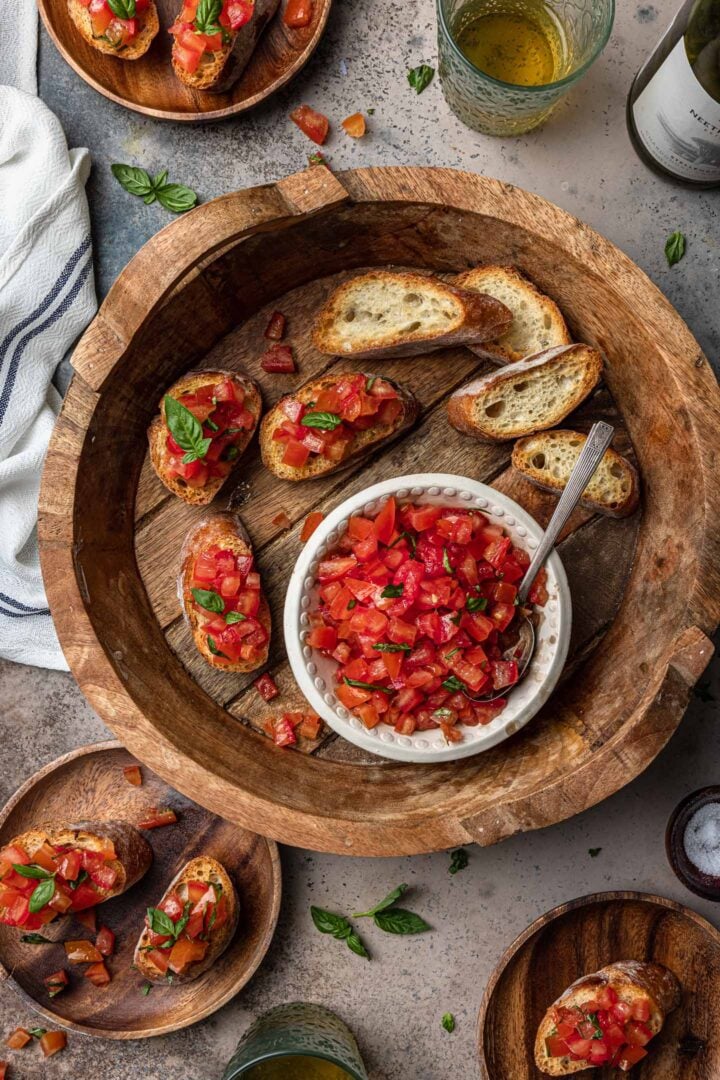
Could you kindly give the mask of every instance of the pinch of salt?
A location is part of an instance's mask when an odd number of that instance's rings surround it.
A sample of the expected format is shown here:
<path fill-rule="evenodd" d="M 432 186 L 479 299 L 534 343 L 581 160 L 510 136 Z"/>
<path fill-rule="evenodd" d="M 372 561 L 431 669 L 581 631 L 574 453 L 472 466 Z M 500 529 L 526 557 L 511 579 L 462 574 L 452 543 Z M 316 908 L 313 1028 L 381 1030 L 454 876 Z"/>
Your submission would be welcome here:
<path fill-rule="evenodd" d="M 685 830 L 683 841 L 687 857 L 696 868 L 708 876 L 720 878 L 720 803 L 708 803 L 697 810 L 690 819 Z"/>

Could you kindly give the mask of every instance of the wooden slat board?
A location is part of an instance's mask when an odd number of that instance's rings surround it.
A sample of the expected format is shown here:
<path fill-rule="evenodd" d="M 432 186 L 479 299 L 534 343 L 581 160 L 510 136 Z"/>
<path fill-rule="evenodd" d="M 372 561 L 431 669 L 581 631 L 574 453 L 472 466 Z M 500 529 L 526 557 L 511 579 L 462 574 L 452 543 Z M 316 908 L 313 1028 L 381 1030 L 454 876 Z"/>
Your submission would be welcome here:
<path fill-rule="evenodd" d="M 421 403 L 421 418 L 411 431 L 357 466 L 316 480 L 294 483 L 281 481 L 263 467 L 256 439 L 212 508 L 237 508 L 250 534 L 273 615 L 269 669 L 283 692 L 271 705 L 264 703 L 250 685 L 258 674 L 225 673 L 209 666 L 198 653 L 179 607 L 175 583 L 183 537 L 206 510 L 190 506 L 168 493 L 145 458 L 137 489 L 135 548 L 139 570 L 154 612 L 172 650 L 203 689 L 234 716 L 262 733 L 266 717 L 306 705 L 291 676 L 282 638 L 282 613 L 289 574 L 301 548 L 298 532 L 311 509 L 327 513 L 350 494 L 390 476 L 431 469 L 480 479 L 515 499 L 544 526 L 557 503 L 554 497 L 534 487 L 508 463 L 513 443 L 487 444 L 460 434 L 449 424 L 444 403 L 451 392 L 470 378 L 494 367 L 462 347 L 413 358 L 368 364 L 330 358 L 317 352 L 311 342 L 312 319 L 327 295 L 348 274 L 339 274 L 318 280 L 294 290 L 263 308 L 220 341 L 198 366 L 244 371 L 260 383 L 266 410 L 285 392 L 330 371 L 374 371 L 388 376 L 409 387 Z M 572 586 L 575 616 L 571 656 L 586 653 L 598 643 L 618 609 L 632 561 L 641 513 L 621 522 L 595 516 L 578 507 L 562 533 L 561 552 Z M 264 373 L 258 360 L 267 346 L 263 334 L 272 311 L 281 310 L 289 320 L 286 341 L 293 345 L 299 371 L 294 377 Z M 617 427 L 615 447 L 633 457 L 630 441 L 608 390 L 602 385 L 564 425 L 586 430 L 597 419 L 606 419 Z M 378 759 L 355 748 L 337 747 L 338 740 L 327 726 L 316 741 L 300 739 L 296 749 L 323 757 L 376 764 Z M 281 510 L 289 516 L 292 526 L 283 530 L 272 522 Z"/>

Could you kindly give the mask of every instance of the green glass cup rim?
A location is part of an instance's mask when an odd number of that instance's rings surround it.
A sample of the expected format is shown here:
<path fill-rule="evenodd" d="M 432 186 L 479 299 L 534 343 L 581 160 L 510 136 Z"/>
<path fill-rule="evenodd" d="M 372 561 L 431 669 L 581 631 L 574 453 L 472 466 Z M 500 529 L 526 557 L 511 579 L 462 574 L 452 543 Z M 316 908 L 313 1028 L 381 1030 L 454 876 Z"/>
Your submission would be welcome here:
<path fill-rule="evenodd" d="M 615 13 L 615 0 L 607 0 L 606 25 L 602 35 L 593 51 L 584 64 L 567 75 L 563 79 L 539 85 L 528 85 L 509 83 L 491 76 L 474 65 L 459 48 L 448 25 L 443 8 L 444 0 L 437 0 L 438 15 L 441 25 L 452 48 L 459 59 L 471 72 L 492 84 L 502 88 L 531 93 L 543 92 L 560 89 L 573 83 L 583 76 L 605 48 L 610 37 L 614 23 Z"/>
<path fill-rule="evenodd" d="M 243 1072 L 232 1072 L 227 1080 L 243 1080 L 243 1077 L 248 1076 L 250 1071 L 260 1065 L 275 1060 L 292 1057 L 302 1057 L 326 1061 L 345 1072 L 353 1080 L 366 1080 L 366 1076 L 363 1076 L 353 1068 L 349 1068 L 344 1064 L 338 1064 L 337 1060 L 324 1053 L 315 1051 L 309 1053 L 306 1047 L 297 1049 L 282 1049 L 265 1052 L 254 1061 L 243 1067 Z"/>

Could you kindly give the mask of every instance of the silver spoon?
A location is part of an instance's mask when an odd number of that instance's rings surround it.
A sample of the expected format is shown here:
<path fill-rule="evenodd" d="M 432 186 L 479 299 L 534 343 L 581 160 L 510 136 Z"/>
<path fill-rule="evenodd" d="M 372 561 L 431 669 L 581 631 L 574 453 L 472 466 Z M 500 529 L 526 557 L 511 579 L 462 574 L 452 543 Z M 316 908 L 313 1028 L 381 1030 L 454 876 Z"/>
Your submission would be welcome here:
<path fill-rule="evenodd" d="M 524 606 L 535 578 L 552 550 L 559 535 L 571 514 L 576 507 L 589 481 L 595 472 L 614 435 L 613 426 L 601 421 L 593 425 L 533 558 L 519 586 L 517 598 L 519 606 Z M 519 678 L 512 686 L 483 695 L 475 696 L 463 689 L 463 693 L 471 700 L 486 703 L 501 699 L 517 685 L 527 672 L 536 646 L 535 628 L 526 614 L 521 619 L 517 641 L 503 653 L 503 659 L 517 662 Z"/>

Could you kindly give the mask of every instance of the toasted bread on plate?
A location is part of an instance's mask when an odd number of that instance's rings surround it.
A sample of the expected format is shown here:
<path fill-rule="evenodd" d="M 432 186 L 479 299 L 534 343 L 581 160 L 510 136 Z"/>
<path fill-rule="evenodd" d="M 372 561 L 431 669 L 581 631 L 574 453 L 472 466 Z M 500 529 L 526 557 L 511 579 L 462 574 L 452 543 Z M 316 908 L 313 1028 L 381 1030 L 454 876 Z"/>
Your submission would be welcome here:
<path fill-rule="evenodd" d="M 281 0 L 236 0 L 223 3 L 218 24 L 220 32 L 207 38 L 207 45 L 219 44 L 219 48 L 206 48 L 198 57 L 197 44 L 206 40 L 206 35 L 198 34 L 195 22 L 199 5 L 196 0 L 185 0 L 171 31 L 174 36 L 172 55 L 173 71 L 180 81 L 193 89 L 218 93 L 226 91 L 240 78 L 250 59 L 266 26 L 279 7 Z M 234 29 L 229 14 L 234 20 L 236 12 L 239 17 L 236 24 L 246 17 L 246 21 Z"/>
<path fill-rule="evenodd" d="M 92 16 L 88 5 L 82 3 L 78 0 L 68 0 L 68 12 L 72 21 L 87 44 L 105 54 L 129 61 L 138 60 L 147 52 L 160 27 L 157 9 L 153 0 L 129 22 L 138 22 L 137 33 L 123 45 L 123 21 L 113 17 L 113 13 L 107 4 L 102 11 Z"/>

